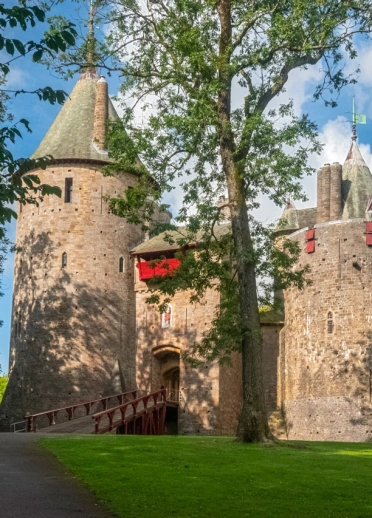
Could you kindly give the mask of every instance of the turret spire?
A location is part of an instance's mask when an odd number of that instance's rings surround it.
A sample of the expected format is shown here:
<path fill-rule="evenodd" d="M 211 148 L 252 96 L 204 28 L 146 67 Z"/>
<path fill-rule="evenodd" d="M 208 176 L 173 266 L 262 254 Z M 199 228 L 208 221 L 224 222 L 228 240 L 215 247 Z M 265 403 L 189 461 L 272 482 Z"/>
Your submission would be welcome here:
<path fill-rule="evenodd" d="M 286 201 L 286 205 L 285 209 L 294 209 L 296 208 L 294 202 L 290 193 L 288 193 L 287 196 Z"/>
<path fill-rule="evenodd" d="M 352 141 L 356 141 L 357 139 L 357 135 L 355 111 L 355 96 L 353 96 L 352 115 L 352 138 L 351 136 Z"/>
<path fill-rule="evenodd" d="M 366 116 L 364 115 L 355 113 L 355 100 L 353 97 L 352 128 L 352 142 L 344 164 L 342 170 L 342 192 L 343 210 L 342 219 L 362 218 L 365 217 L 365 209 L 370 196 L 372 192 L 372 175 L 367 165 L 362 156 L 356 141 L 357 139 L 356 124 L 366 124 Z"/>
<path fill-rule="evenodd" d="M 89 16 L 88 23 L 88 30 L 86 48 L 86 53 L 85 58 L 86 62 L 83 68 L 83 73 L 88 73 L 97 74 L 95 63 L 96 59 L 96 42 L 94 32 L 94 20 L 96 12 L 96 8 L 94 6 L 94 0 L 90 0 Z"/>
<path fill-rule="evenodd" d="M 359 114 L 355 112 L 355 96 L 353 96 L 352 115 L 352 138 L 351 136 L 352 141 L 356 142 L 357 138 L 357 124 L 366 124 L 366 115 L 362 114 Z"/>

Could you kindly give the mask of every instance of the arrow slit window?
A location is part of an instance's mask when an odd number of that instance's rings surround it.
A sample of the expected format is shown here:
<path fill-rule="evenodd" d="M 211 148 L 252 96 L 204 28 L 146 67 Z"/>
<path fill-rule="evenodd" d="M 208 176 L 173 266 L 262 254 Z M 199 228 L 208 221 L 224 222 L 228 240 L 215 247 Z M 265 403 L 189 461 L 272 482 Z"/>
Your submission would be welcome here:
<path fill-rule="evenodd" d="M 72 203 L 72 195 L 73 183 L 73 179 L 71 178 L 65 178 L 65 203 Z"/>
<path fill-rule="evenodd" d="M 328 312 L 327 317 L 327 328 L 328 334 L 332 334 L 334 329 L 333 313 L 332 312 Z"/>

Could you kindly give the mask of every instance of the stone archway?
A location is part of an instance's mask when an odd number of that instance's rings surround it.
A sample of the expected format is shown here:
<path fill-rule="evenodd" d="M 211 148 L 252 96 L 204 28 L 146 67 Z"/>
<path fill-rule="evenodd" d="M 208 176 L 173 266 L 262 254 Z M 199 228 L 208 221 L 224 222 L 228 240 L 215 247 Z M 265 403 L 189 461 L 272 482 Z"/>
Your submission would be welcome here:
<path fill-rule="evenodd" d="M 152 389 L 157 390 L 162 386 L 167 389 L 167 399 L 166 420 L 165 425 L 167 434 L 178 434 L 178 408 L 179 396 L 180 374 L 180 349 L 172 345 L 162 345 L 153 349 L 152 354 Z"/>
<path fill-rule="evenodd" d="M 153 350 L 152 389 L 156 390 L 163 386 L 167 389 L 167 399 L 170 401 L 178 402 L 179 398 L 180 363 L 180 349 L 172 345 L 158 346 Z"/>

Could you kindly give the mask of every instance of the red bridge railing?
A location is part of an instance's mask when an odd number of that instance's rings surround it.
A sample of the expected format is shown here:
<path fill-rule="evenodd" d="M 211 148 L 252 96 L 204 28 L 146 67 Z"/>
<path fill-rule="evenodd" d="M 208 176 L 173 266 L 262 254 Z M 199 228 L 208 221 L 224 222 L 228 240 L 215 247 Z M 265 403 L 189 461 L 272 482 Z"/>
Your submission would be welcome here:
<path fill-rule="evenodd" d="M 95 434 L 103 434 L 121 427 L 122 434 L 157 435 L 163 435 L 165 431 L 166 399 L 166 389 L 161 390 L 138 398 L 120 405 L 113 408 L 107 409 L 93 415 L 92 417 L 95 421 Z"/>
<path fill-rule="evenodd" d="M 103 410 L 108 410 L 110 402 L 117 399 L 120 405 L 124 404 L 126 399 L 131 398 L 135 401 L 138 394 L 137 390 L 128 392 L 103 397 L 77 404 L 33 414 L 27 414 L 24 418 L 27 422 L 26 430 L 29 432 L 36 429 L 36 421 L 46 417 L 48 420 L 50 426 L 55 425 L 57 415 L 66 412 L 67 420 L 72 420 L 75 416 L 76 410 L 84 408 L 86 417 L 90 414 L 93 407 L 97 404 L 102 404 Z"/>

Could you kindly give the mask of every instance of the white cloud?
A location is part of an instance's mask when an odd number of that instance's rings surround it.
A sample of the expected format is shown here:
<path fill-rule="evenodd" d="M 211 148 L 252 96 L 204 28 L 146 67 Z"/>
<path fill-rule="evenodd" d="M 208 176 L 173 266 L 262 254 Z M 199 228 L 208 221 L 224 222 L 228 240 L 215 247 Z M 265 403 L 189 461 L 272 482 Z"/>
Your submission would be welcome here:
<path fill-rule="evenodd" d="M 283 93 L 274 99 L 270 107 L 277 107 L 281 104 L 288 102 L 291 98 L 293 101 L 294 111 L 297 116 L 301 115 L 303 106 L 305 102 L 309 101 L 312 97 L 314 89 L 321 79 L 322 74 L 321 73 L 319 64 L 311 66 L 306 69 L 295 70 L 290 73 L 289 78 Z"/>
<path fill-rule="evenodd" d="M 277 109 L 280 105 L 288 103 L 290 99 L 293 100 L 294 111 L 297 116 L 301 115 L 303 105 L 306 101 L 310 100 L 312 96 L 312 92 L 321 79 L 320 65 L 314 65 L 307 68 L 299 69 L 293 71 L 289 74 L 289 78 L 282 93 L 275 97 L 270 104 L 269 109 Z M 248 93 L 247 89 L 240 86 L 237 79 L 235 77 L 232 87 L 232 110 L 242 106 L 244 98 Z"/>
<path fill-rule="evenodd" d="M 139 100 L 138 100 L 133 97 L 124 98 L 122 94 L 118 94 L 116 100 L 112 100 L 112 101 L 119 116 L 122 116 L 125 108 L 133 108 L 133 120 L 135 125 L 142 128 L 146 126 L 152 114 L 156 114 L 156 105 L 157 97 L 154 95 L 148 95 Z"/>
<path fill-rule="evenodd" d="M 7 88 L 14 88 L 21 89 L 26 87 L 24 86 L 28 83 L 29 79 L 29 75 L 26 71 L 21 69 L 13 68 L 6 77 L 6 84 Z"/>
<path fill-rule="evenodd" d="M 323 127 L 319 135 L 319 141 L 325 145 L 321 155 L 312 155 L 309 159 L 309 164 L 317 170 L 327 163 L 339 162 L 343 164 L 345 160 L 351 144 L 351 123 L 344 117 L 339 116 L 334 120 L 329 120 Z M 261 196 L 259 200 L 260 202 L 260 208 L 255 211 L 255 217 L 263 222 L 271 223 L 279 218 L 283 209 L 275 205 L 265 197 Z M 303 189 L 308 198 L 307 202 L 295 202 L 296 208 L 312 207 L 316 207 L 316 202 L 317 176 L 314 174 L 304 178 L 302 182 Z M 370 145 L 358 143 L 362 155 L 368 167 L 372 170 L 372 153 Z"/>
<path fill-rule="evenodd" d="M 330 120 L 320 129 L 319 140 L 325 145 L 321 155 L 311 155 L 309 162 L 312 167 L 319 169 L 325 163 L 339 162 L 343 164 L 350 146 L 351 126 L 345 117 L 339 116 L 334 120 Z M 269 108 L 276 108 L 292 99 L 295 113 L 299 117 L 303 112 L 304 104 L 311 99 L 315 88 L 320 82 L 323 76 L 322 65 L 319 63 L 306 69 L 298 69 L 291 72 L 284 91 L 272 101 Z M 356 96 L 356 108 L 359 113 L 367 113 L 372 119 L 372 106 L 369 102 L 372 83 L 372 42 L 363 40 L 363 44 L 358 43 L 358 58 L 351 61 L 345 54 L 345 74 L 352 74 L 359 66 L 361 70 L 358 80 L 358 84 L 350 88 L 349 93 L 354 92 Z M 255 213 L 256 217 L 262 221 L 272 222 L 280 216 L 282 208 L 276 206 L 265 198 L 261 197 L 261 206 Z M 316 207 L 316 174 L 303 179 L 303 189 L 309 198 L 307 202 L 296 202 L 297 207 Z M 236 79 L 233 83 L 232 96 L 232 108 L 235 109 L 242 106 L 247 90 L 240 87 Z M 181 190 L 179 185 L 176 190 L 167 195 L 167 200 L 172 206 L 173 213 L 176 214 L 181 204 Z M 154 110 L 150 109 L 143 112 L 144 102 L 139 102 L 135 110 L 135 116 L 139 125 L 145 125 L 149 115 Z M 368 166 L 372 169 L 372 155 L 370 146 L 359 144 L 362 154 Z M 320 108 L 319 104 L 314 106 L 314 113 L 311 114 L 311 118 L 316 120 Z M 128 99 L 127 106 L 132 106 L 135 102 Z"/>
<path fill-rule="evenodd" d="M 344 117 L 340 116 L 333 120 L 329 120 L 323 127 L 319 135 L 319 140 L 325 145 L 321 155 L 314 155 L 310 157 L 309 164 L 318 170 L 323 164 L 337 162 L 343 164 L 345 160 L 351 144 L 351 123 Z M 307 203 L 297 203 L 297 207 L 316 207 L 316 174 L 304 179 L 303 184 L 303 188 L 309 199 Z M 359 147 L 362 155 L 368 167 L 372 170 L 372 154 L 370 145 L 359 143 Z"/>

